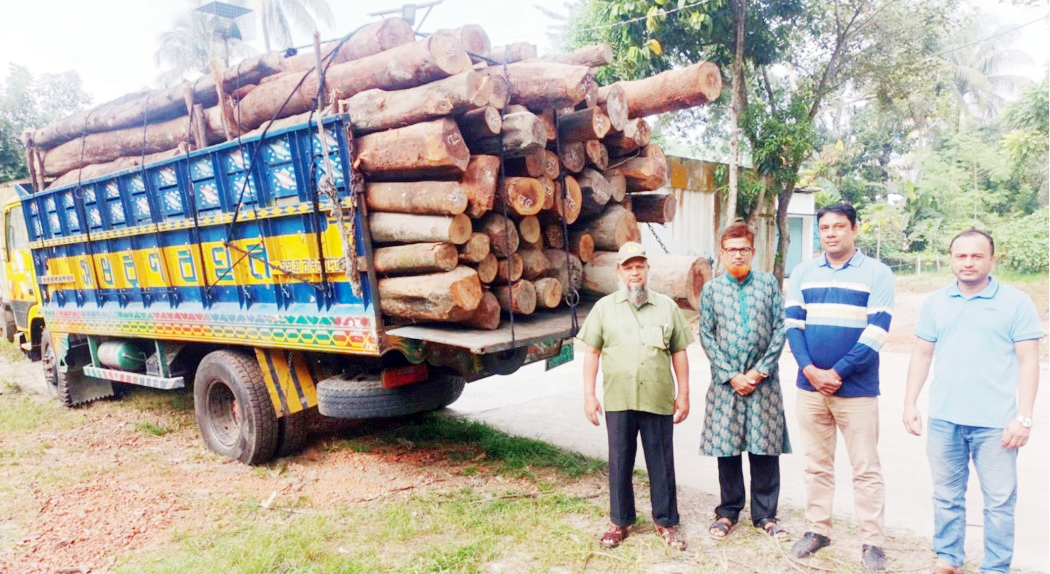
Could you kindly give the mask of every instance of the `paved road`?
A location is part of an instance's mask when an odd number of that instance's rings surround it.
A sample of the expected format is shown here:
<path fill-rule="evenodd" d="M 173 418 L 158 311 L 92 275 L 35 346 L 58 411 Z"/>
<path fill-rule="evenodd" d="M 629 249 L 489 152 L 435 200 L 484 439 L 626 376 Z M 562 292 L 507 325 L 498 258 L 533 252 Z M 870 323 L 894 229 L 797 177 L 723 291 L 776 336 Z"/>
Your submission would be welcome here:
<path fill-rule="evenodd" d="M 452 412 L 486 423 L 510 433 L 540 439 L 589 456 L 605 457 L 605 430 L 593 427 L 582 415 L 582 360 L 578 360 L 545 373 L 542 364 L 528 366 L 511 376 L 495 377 L 469 385 L 462 398 L 449 408 Z M 927 539 L 932 535 L 931 481 L 925 451 L 925 439 L 909 435 L 900 423 L 909 355 L 883 352 L 881 367 L 882 385 L 880 450 L 887 490 L 886 523 L 889 528 L 905 528 Z M 1020 485 L 1014 567 L 1050 573 L 1047 543 L 1050 538 L 1050 457 L 1050 390 L 1047 386 L 1047 364 L 1042 364 L 1040 372 L 1041 390 L 1035 414 L 1033 435 L 1019 457 Z M 703 399 L 709 379 L 708 361 L 698 343 L 688 349 L 692 374 L 692 411 L 689 418 L 677 428 L 676 459 L 678 485 L 718 495 L 716 460 L 696 454 L 703 423 Z M 793 375 L 798 367 L 787 350 L 781 360 L 781 370 L 789 381 L 784 387 L 789 432 L 797 453 L 782 457 L 782 502 L 800 508 L 804 503 L 803 471 L 804 465 L 794 413 L 795 391 Z M 971 474 L 968 502 L 968 559 L 982 555 L 982 507 L 976 477 Z M 840 441 L 836 462 L 837 485 L 835 515 L 852 520 L 852 494 L 848 457 Z M 919 407 L 926 412 L 927 391 L 923 392 Z"/>

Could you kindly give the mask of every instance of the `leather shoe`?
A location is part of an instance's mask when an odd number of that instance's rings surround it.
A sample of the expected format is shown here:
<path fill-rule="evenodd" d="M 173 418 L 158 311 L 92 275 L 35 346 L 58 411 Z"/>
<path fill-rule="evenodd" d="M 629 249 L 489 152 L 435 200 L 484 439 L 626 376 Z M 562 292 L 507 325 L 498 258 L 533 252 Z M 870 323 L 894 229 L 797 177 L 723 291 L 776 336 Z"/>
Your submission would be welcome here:
<path fill-rule="evenodd" d="M 960 566 L 959 567 L 953 566 L 939 559 L 930 569 L 930 574 L 964 574 L 964 569 Z"/>
<path fill-rule="evenodd" d="M 798 558 L 804 558 L 825 547 L 830 545 L 831 541 L 828 537 L 812 532 L 807 532 L 791 547 L 791 554 Z"/>
<path fill-rule="evenodd" d="M 880 547 L 872 545 L 864 544 L 862 551 L 862 563 L 865 569 L 872 571 L 885 571 L 886 557 L 884 552 Z"/>
<path fill-rule="evenodd" d="M 629 531 L 629 527 L 612 524 L 600 539 L 600 544 L 606 548 L 616 548 L 621 544 L 628 535 Z"/>

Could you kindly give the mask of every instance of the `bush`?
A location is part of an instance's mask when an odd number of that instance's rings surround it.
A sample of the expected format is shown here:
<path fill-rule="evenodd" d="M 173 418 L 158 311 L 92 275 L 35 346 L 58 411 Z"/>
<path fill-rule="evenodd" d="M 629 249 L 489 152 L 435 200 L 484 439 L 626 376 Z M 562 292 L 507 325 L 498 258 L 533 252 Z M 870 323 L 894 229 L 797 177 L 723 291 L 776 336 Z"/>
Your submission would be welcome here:
<path fill-rule="evenodd" d="M 996 255 L 1000 266 L 1015 271 L 1025 273 L 1046 273 L 1050 268 L 1050 237 L 1050 210 L 1044 208 L 1030 215 L 1014 220 L 1007 219 L 1000 224 L 993 235 L 996 240 Z"/>

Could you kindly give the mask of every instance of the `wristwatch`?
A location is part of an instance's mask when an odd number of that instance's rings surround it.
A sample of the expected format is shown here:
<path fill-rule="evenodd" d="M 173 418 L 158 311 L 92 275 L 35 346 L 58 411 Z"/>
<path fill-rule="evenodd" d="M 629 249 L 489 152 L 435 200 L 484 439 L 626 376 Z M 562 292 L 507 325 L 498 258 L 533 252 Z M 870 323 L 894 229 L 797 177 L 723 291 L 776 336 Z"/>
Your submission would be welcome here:
<path fill-rule="evenodd" d="M 1033 424 L 1032 418 L 1021 415 L 1017 415 L 1016 419 L 1023 427 L 1027 429 L 1031 429 Z"/>

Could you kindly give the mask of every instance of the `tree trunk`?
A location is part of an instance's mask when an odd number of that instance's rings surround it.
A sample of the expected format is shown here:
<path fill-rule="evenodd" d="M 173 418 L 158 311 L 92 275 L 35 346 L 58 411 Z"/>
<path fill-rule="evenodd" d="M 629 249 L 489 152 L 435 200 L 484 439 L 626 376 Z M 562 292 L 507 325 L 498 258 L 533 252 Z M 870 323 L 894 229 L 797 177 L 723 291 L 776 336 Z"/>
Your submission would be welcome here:
<path fill-rule="evenodd" d="M 640 193 L 631 195 L 633 212 L 640 223 L 656 223 L 665 224 L 672 221 L 676 213 L 677 203 L 673 194 L 663 193 Z"/>
<path fill-rule="evenodd" d="M 612 63 L 613 59 L 613 48 L 610 44 L 604 43 L 583 46 L 567 53 L 547 56 L 543 57 L 540 61 L 564 64 L 585 66 L 589 68 L 594 68 L 608 65 Z"/>
<path fill-rule="evenodd" d="M 490 84 L 490 97 L 488 105 L 502 111 L 509 104 L 509 87 L 506 79 L 498 75 L 485 75 L 482 81 Z"/>
<path fill-rule="evenodd" d="M 788 211 L 788 206 L 794 191 L 794 183 L 791 181 L 778 193 L 777 202 L 776 223 L 778 232 L 777 251 L 773 273 L 782 285 L 785 272 L 785 268 L 787 255 L 790 242 L 790 232 L 787 219 Z"/>
<path fill-rule="evenodd" d="M 558 127 L 558 136 L 561 140 L 561 144 L 601 139 L 606 136 L 611 128 L 610 120 L 599 107 L 592 107 L 559 116 Z"/>
<path fill-rule="evenodd" d="M 506 66 L 507 77 L 511 94 L 510 103 L 523 105 L 534 110 L 554 108 L 572 107 L 586 98 L 589 93 L 596 91 L 596 86 L 588 67 L 562 64 L 536 62 L 532 63 L 520 62 Z M 492 66 L 481 70 L 481 73 L 493 74 L 503 76 L 504 70 L 503 66 Z"/>
<path fill-rule="evenodd" d="M 455 321 L 466 319 L 481 302 L 483 294 L 477 273 L 472 269 L 460 266 L 450 272 L 378 279 L 377 286 L 381 311 L 385 314 L 395 317 L 416 320 Z"/>
<path fill-rule="evenodd" d="M 699 62 L 687 67 L 668 71 L 640 80 L 615 82 L 624 89 L 630 118 L 638 118 L 705 105 L 717 99 L 720 95 L 722 88 L 721 72 L 716 65 L 709 62 Z"/>
<path fill-rule="evenodd" d="M 490 250 L 498 257 L 505 258 L 516 252 L 519 246 L 519 237 L 513 221 L 497 213 L 487 213 L 477 224 L 478 230 L 488 235 L 490 240 Z"/>
<path fill-rule="evenodd" d="M 582 285 L 583 271 L 583 265 L 577 257 L 562 250 L 554 249 L 545 249 L 544 253 L 551 264 L 544 276 L 558 279 L 563 288 L 563 295 L 567 296 L 574 291 L 579 291 Z"/>
<path fill-rule="evenodd" d="M 490 284 L 496 279 L 499 265 L 499 261 L 495 255 L 490 253 L 475 265 L 480 281 L 485 284 Z"/>
<path fill-rule="evenodd" d="M 486 105 L 490 95 L 483 89 L 481 76 L 472 71 L 459 74 L 412 88 L 394 91 L 371 89 L 356 94 L 340 102 L 340 111 L 349 114 L 355 135 L 361 135 L 387 129 L 401 127 L 450 115 L 460 114 Z"/>
<path fill-rule="evenodd" d="M 668 166 L 666 158 L 662 149 L 658 144 L 651 143 L 644 148 L 639 156 L 625 161 L 619 164 L 616 169 L 626 177 L 628 191 L 634 192 L 641 191 L 654 191 L 666 186 L 668 174 Z"/>
<path fill-rule="evenodd" d="M 586 164 L 585 145 L 582 141 L 573 143 L 561 144 L 559 148 L 559 158 L 562 166 L 570 173 L 578 173 L 582 171 Z"/>
<path fill-rule="evenodd" d="M 340 46 L 339 41 L 327 42 L 322 47 L 322 65 L 328 65 L 327 59 L 331 58 L 331 65 L 338 64 L 367 57 L 400 46 L 414 42 L 415 36 L 411 24 L 400 18 L 387 18 L 364 26 L 356 31 Z M 284 71 L 307 71 L 315 68 L 317 57 L 313 52 L 307 52 L 284 60 L 283 67 Z M 337 47 L 338 52 L 331 56 Z"/>
<path fill-rule="evenodd" d="M 493 289 L 502 310 L 517 314 L 526 315 L 530 315 L 535 311 L 536 305 L 536 293 L 533 283 L 527 280 L 519 280 L 509 286 L 505 285 L 495 285 Z"/>
<path fill-rule="evenodd" d="M 471 141 L 493 137 L 498 135 L 502 128 L 502 117 L 499 109 L 491 106 L 486 106 L 469 111 L 457 116 L 457 122 L 465 141 Z"/>
<path fill-rule="evenodd" d="M 540 212 L 544 203 L 545 191 L 543 185 L 536 178 L 520 177 L 505 177 L 502 182 L 502 186 L 496 196 L 493 208 L 499 210 L 505 202 L 508 209 L 519 215 L 524 216 L 534 215 Z"/>
<path fill-rule="evenodd" d="M 460 261 L 472 263 L 477 263 L 483 260 L 490 252 L 490 238 L 485 233 L 475 232 L 471 234 L 469 240 L 459 247 L 459 257 Z"/>
<path fill-rule="evenodd" d="M 185 154 L 192 150 L 192 146 L 185 144 L 176 149 L 167 150 L 150 154 L 144 157 L 139 156 L 123 157 L 107 163 L 85 165 L 84 167 L 72 170 L 60 176 L 48 184 L 47 188 L 56 188 L 82 181 L 87 181 L 120 171 L 141 165 L 144 165 Z"/>
<path fill-rule="evenodd" d="M 587 159 L 587 163 L 599 171 L 603 171 L 607 169 L 609 164 L 609 156 L 607 148 L 598 140 L 590 140 L 585 143 L 585 155 Z"/>
<path fill-rule="evenodd" d="M 554 209 L 556 195 L 560 193 L 560 187 L 558 183 L 552 179 L 545 177 L 541 177 L 537 179 L 539 180 L 544 189 L 544 201 L 541 210 L 549 210 Z"/>
<path fill-rule="evenodd" d="M 626 96 L 622 86 L 615 84 L 599 88 L 597 101 L 610 120 L 611 130 L 620 131 L 624 130 L 629 118 Z"/>
<path fill-rule="evenodd" d="M 459 246 L 469 240 L 472 230 L 471 220 L 464 214 L 453 216 L 417 215 L 377 212 L 369 215 L 369 226 L 373 242 L 383 243 L 449 242 Z"/>
<path fill-rule="evenodd" d="M 521 157 L 509 158 L 505 161 L 505 174 L 512 176 L 520 176 L 537 178 L 546 176 L 546 150 L 542 149 L 536 149 Z"/>
<path fill-rule="evenodd" d="M 580 186 L 583 202 L 581 213 L 584 217 L 597 215 L 603 211 L 611 198 L 612 190 L 608 182 L 600 172 L 591 168 L 585 168 L 578 178 L 578 182 Z"/>
<path fill-rule="evenodd" d="M 615 202 L 620 203 L 624 201 L 627 194 L 627 185 L 626 178 L 621 172 L 614 170 L 603 171 L 603 175 L 609 183 L 611 191 L 611 195 L 610 199 Z"/>
<path fill-rule="evenodd" d="M 490 59 L 500 63 L 491 67 L 496 68 L 503 68 L 498 64 L 507 63 L 513 63 L 533 59 L 537 57 L 537 49 L 535 45 L 527 42 L 518 42 L 491 48 L 489 54 Z"/>
<path fill-rule="evenodd" d="M 583 203 L 582 192 L 578 181 L 573 176 L 566 176 L 564 179 L 564 186 L 555 197 L 555 210 L 564 221 L 569 224 L 576 222 L 580 215 Z"/>
<path fill-rule="evenodd" d="M 563 288 L 561 283 L 556 278 L 546 277 L 537 279 L 534 283 L 534 288 L 536 292 L 537 306 L 541 308 L 550 309 L 556 308 L 560 304 L 563 297 Z"/>
<path fill-rule="evenodd" d="M 502 142 L 499 136 L 491 136 L 468 140 L 467 145 L 474 154 L 488 154 L 499 155 L 501 143 L 504 157 L 519 157 L 524 156 L 536 150 L 541 150 L 547 145 L 547 138 L 546 131 L 538 117 L 530 112 L 520 112 L 506 114 L 502 119 Z"/>
<path fill-rule="evenodd" d="M 499 156 L 481 155 L 470 156 L 467 167 L 461 180 L 461 185 L 468 198 L 468 206 L 467 213 L 471 218 L 478 219 L 493 208 L 500 166 L 500 160 Z"/>
<path fill-rule="evenodd" d="M 522 257 L 517 252 L 510 255 L 510 257 L 503 259 L 498 259 L 497 276 L 499 280 L 504 282 L 509 281 L 513 282 L 518 280 L 522 277 L 524 270 L 524 262 Z"/>
<path fill-rule="evenodd" d="M 552 180 L 557 180 L 560 174 L 561 165 L 557 153 L 551 150 L 544 150 L 545 158 L 545 171 L 544 176 Z"/>
<path fill-rule="evenodd" d="M 651 139 L 651 128 L 643 118 L 635 118 L 628 121 L 622 131 L 610 133 L 602 142 L 607 148 L 611 157 L 622 157 L 648 145 Z"/>
<path fill-rule="evenodd" d="M 671 297 L 682 308 L 698 310 L 700 294 L 705 282 L 710 279 L 710 266 L 705 259 L 689 256 L 655 255 L 649 257 L 649 289 Z M 619 287 L 619 276 L 617 272 L 617 253 L 609 251 L 595 252 L 591 260 L 583 269 L 583 290 L 594 294 L 603 295 L 615 292 Z"/>
<path fill-rule="evenodd" d="M 541 241 L 542 237 L 542 230 L 539 220 L 536 216 L 533 215 L 522 218 L 517 224 L 520 239 L 530 244 L 535 244 Z"/>
<path fill-rule="evenodd" d="M 485 291 L 481 301 L 476 309 L 472 312 L 470 316 L 460 322 L 465 325 L 484 330 L 494 330 L 499 327 L 501 310 L 497 297 L 490 291 Z"/>
<path fill-rule="evenodd" d="M 741 93 L 743 88 L 743 57 L 745 24 L 747 8 L 747 0 L 733 0 L 736 4 L 736 33 L 735 52 L 732 70 L 733 74 L 731 90 L 729 184 L 726 208 L 726 220 L 723 229 L 735 221 L 739 183 L 739 139 L 740 135 L 739 122 L 742 111 Z"/>
<path fill-rule="evenodd" d="M 532 280 L 540 276 L 548 270 L 550 264 L 542 250 L 529 246 L 522 246 L 516 254 L 522 261 L 523 265 L 522 276 L 527 279 Z"/>
<path fill-rule="evenodd" d="M 376 211 L 417 214 L 444 215 L 458 215 L 466 210 L 468 203 L 467 195 L 458 182 L 436 181 L 427 182 L 379 182 L 367 183 L 365 189 L 366 203 L 371 210 Z"/>
<path fill-rule="evenodd" d="M 452 243 L 416 243 L 418 244 L 397 245 L 375 249 L 373 259 L 373 267 L 377 273 L 386 274 L 419 274 L 449 271 L 457 267 L 459 258 L 456 248 Z"/>
<path fill-rule="evenodd" d="M 447 33 L 459 39 L 463 44 L 465 48 L 471 56 L 486 56 L 490 53 L 491 47 L 489 36 L 482 27 L 476 24 L 467 24 L 451 30 L 438 30 Z"/>
<path fill-rule="evenodd" d="M 593 237 L 588 230 L 575 230 L 570 232 L 568 244 L 569 251 L 585 264 L 589 262 L 595 251 L 595 246 Z"/>
<path fill-rule="evenodd" d="M 353 161 L 354 168 L 366 172 L 370 179 L 400 179 L 461 177 L 470 159 L 470 152 L 464 143 L 456 123 L 449 118 L 445 118 L 363 136 L 355 140 L 356 156 Z"/>
<path fill-rule="evenodd" d="M 615 251 L 628 241 L 640 241 L 641 237 L 634 214 L 628 210 L 618 205 L 610 205 L 602 214 L 586 223 L 586 227 L 591 233 L 596 249 Z"/>

